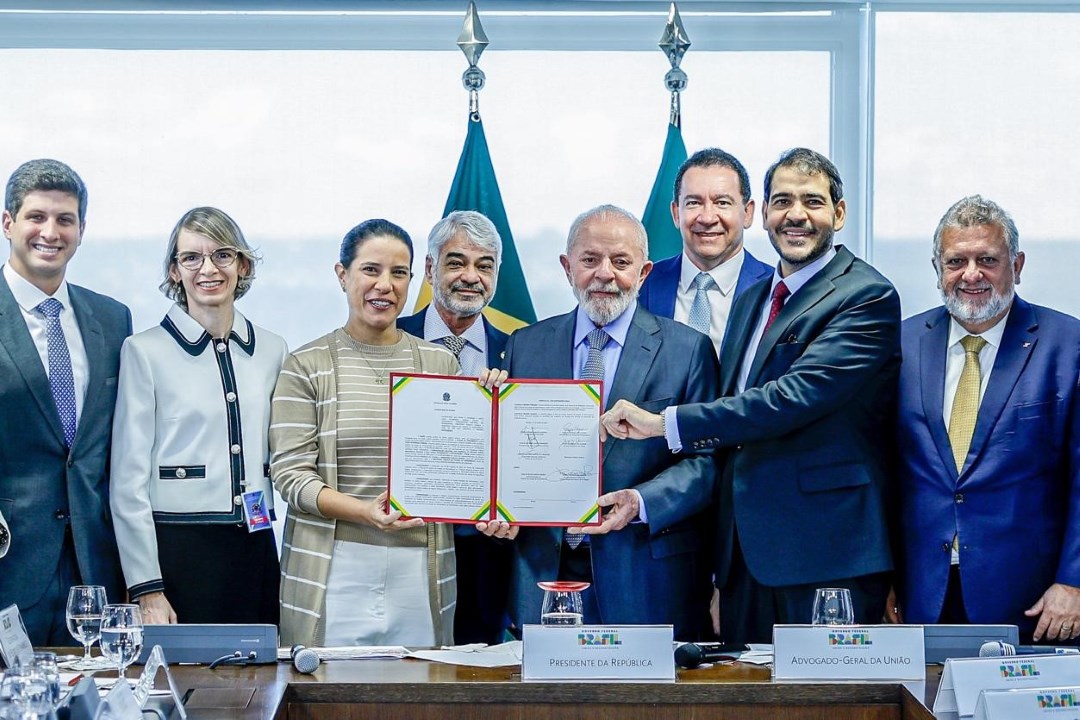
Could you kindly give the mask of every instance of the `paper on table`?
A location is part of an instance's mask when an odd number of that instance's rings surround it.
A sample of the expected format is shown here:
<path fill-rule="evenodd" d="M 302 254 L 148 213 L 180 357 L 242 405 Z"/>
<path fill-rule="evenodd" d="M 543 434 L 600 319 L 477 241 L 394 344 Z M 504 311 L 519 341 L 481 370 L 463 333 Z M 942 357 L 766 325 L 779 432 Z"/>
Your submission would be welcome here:
<path fill-rule="evenodd" d="M 738 662 L 760 665 L 772 665 L 774 657 L 772 644 L 748 644 L 749 650 L 741 654 L 738 658 Z"/>
<path fill-rule="evenodd" d="M 408 657 L 455 665 L 489 668 L 521 665 L 522 645 L 521 641 L 513 641 L 492 646 L 485 646 L 481 644 L 460 646 L 429 650 L 420 650 L 409 652 Z"/>

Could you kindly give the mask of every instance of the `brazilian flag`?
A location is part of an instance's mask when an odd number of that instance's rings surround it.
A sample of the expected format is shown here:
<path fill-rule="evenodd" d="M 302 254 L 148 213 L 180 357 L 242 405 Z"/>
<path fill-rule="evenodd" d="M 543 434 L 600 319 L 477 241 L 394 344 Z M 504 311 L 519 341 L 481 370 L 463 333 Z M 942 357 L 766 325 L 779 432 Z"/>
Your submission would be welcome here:
<path fill-rule="evenodd" d="M 481 118 L 477 115 L 470 117 L 467 136 L 443 213 L 443 217 L 456 210 L 470 210 L 482 213 L 494 223 L 502 239 L 502 260 L 495 296 L 483 313 L 494 326 L 506 333 L 535 322 L 537 318 L 512 236 L 494 171 Z M 431 301 L 431 287 L 425 282 L 416 303 L 417 312 Z"/>
<path fill-rule="evenodd" d="M 669 124 L 661 162 L 650 196 L 643 214 L 642 221 L 648 235 L 650 259 L 654 261 L 677 255 L 682 251 L 682 239 L 679 231 L 672 221 L 670 207 L 672 200 L 674 182 L 679 168 L 688 156 L 679 125 Z"/>

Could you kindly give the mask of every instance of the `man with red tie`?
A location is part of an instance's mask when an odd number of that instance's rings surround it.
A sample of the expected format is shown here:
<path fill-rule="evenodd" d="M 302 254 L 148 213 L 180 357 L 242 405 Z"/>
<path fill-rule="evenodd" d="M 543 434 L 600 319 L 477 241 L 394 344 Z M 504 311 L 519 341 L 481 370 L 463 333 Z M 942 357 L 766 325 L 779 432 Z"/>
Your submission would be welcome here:
<path fill-rule="evenodd" d="M 763 222 L 780 260 L 775 273 L 736 300 L 721 358 L 721 396 L 712 402 L 672 406 L 657 415 L 622 401 L 602 417 L 608 435 L 629 439 L 664 436 L 673 452 L 726 449 L 718 500 L 719 530 L 713 620 L 723 640 L 730 642 L 771 642 L 773 623 L 809 623 L 815 588 L 825 586 L 850 588 L 857 622 L 879 622 L 883 614 L 892 564 L 886 518 L 886 482 L 891 454 L 889 431 L 899 365 L 900 299 L 889 281 L 832 239 L 845 223 L 846 209 L 839 172 L 828 159 L 810 149 L 787 150 L 765 175 Z"/>

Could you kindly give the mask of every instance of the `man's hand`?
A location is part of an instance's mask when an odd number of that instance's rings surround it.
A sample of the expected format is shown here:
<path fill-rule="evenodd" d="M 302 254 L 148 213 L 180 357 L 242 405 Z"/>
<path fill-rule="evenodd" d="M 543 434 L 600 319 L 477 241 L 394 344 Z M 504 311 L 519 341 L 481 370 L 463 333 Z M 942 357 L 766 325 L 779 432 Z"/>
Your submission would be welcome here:
<path fill-rule="evenodd" d="M 1040 599 L 1032 607 L 1025 611 L 1025 615 L 1032 617 L 1039 616 L 1039 620 L 1033 634 L 1033 641 L 1037 642 L 1044 637 L 1049 640 L 1071 640 L 1080 636 L 1080 588 L 1060 583 L 1055 583 L 1049 587 Z"/>
<path fill-rule="evenodd" d="M 178 620 L 174 610 L 162 591 L 139 596 L 136 601 L 140 607 L 144 624 L 177 624 Z"/>
<path fill-rule="evenodd" d="M 894 587 L 890 587 L 886 602 L 885 611 L 883 619 L 886 623 L 897 624 L 903 624 L 903 619 L 901 609 L 898 604 L 897 595 Z"/>
<path fill-rule="evenodd" d="M 620 530 L 632 521 L 638 517 L 640 509 L 637 493 L 627 489 L 623 489 L 604 494 L 598 498 L 597 503 L 601 508 L 610 507 L 610 509 L 599 526 L 590 526 L 567 528 L 567 532 L 594 535 L 606 534 L 610 532 Z"/>
<path fill-rule="evenodd" d="M 501 385 L 507 379 L 508 375 L 507 371 L 494 368 L 485 368 L 477 378 L 477 382 L 489 390 Z"/>
<path fill-rule="evenodd" d="M 519 532 L 519 526 L 511 526 L 508 522 L 496 519 L 490 522 L 480 521 L 475 524 L 476 530 L 487 536 L 502 539 L 512 540 L 516 538 Z"/>
<path fill-rule="evenodd" d="M 664 425 L 662 415 L 650 413 L 625 400 L 621 399 L 607 412 L 602 415 L 600 428 L 602 441 L 607 439 L 608 435 L 618 439 L 642 439 L 664 436 Z"/>

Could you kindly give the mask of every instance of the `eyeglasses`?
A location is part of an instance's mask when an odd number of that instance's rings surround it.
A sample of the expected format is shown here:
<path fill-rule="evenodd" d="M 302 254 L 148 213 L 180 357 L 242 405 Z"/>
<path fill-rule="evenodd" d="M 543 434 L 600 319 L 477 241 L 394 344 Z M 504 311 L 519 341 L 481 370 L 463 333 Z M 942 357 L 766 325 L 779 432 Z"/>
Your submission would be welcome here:
<path fill-rule="evenodd" d="M 175 257 L 178 264 L 185 269 L 192 271 L 199 271 L 203 266 L 205 258 L 209 258 L 215 267 L 223 269 L 230 267 L 236 260 L 239 254 L 235 249 L 223 248 L 207 254 L 190 251 L 177 253 Z"/>

